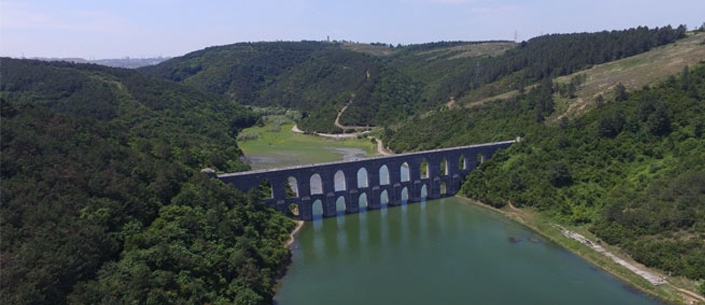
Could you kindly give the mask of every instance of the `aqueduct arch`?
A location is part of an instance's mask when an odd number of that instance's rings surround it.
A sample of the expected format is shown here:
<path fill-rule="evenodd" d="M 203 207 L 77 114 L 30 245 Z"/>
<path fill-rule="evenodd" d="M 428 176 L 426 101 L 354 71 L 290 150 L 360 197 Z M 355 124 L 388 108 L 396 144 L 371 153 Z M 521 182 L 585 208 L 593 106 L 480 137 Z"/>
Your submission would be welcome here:
<path fill-rule="evenodd" d="M 341 208 L 347 213 L 357 213 L 361 210 L 379 209 L 383 200 L 388 201 L 389 206 L 401 205 L 405 201 L 418 202 L 425 198 L 431 199 L 456 195 L 465 176 L 478 167 L 480 163 L 489 159 L 497 150 L 507 148 L 517 141 L 506 141 L 409 153 L 350 161 L 343 161 L 292 167 L 215 175 L 210 175 L 245 191 L 258 188 L 264 180 L 270 188 L 263 191 L 268 195 L 262 200 L 269 206 L 285 213 L 289 213 L 289 207 L 292 203 L 298 206 L 299 218 L 303 220 L 312 220 L 315 213 L 322 213 L 322 217 L 333 217 L 341 214 Z"/>

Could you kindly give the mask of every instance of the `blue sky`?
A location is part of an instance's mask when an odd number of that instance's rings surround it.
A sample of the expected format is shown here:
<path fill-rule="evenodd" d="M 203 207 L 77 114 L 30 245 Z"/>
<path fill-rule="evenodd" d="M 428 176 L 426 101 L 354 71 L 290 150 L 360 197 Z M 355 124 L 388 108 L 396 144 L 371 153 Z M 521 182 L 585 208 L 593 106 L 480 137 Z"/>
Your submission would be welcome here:
<path fill-rule="evenodd" d="M 324 40 L 328 35 L 333 40 L 411 44 L 444 40 L 479 40 L 500 39 L 513 40 L 516 32 L 520 41 L 546 33 L 565 33 L 622 29 L 644 25 L 649 27 L 685 24 L 691 29 L 705 23 L 705 0 L 646 1 L 642 0 L 367 0 L 346 1 L 326 0 L 199 0 L 0 0 L 0 55 L 15 57 L 80 57 L 90 59 L 133 57 L 176 56 L 207 47 L 245 41 L 300 40 Z"/>

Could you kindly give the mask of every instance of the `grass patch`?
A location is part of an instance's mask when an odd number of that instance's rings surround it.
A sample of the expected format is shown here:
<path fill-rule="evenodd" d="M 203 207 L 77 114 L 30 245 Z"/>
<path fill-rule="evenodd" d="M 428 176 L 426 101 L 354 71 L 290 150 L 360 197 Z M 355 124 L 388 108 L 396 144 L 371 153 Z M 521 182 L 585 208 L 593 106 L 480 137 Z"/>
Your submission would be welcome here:
<path fill-rule="evenodd" d="M 644 53 L 615 61 L 597 65 L 587 70 L 556 78 L 553 83 L 567 84 L 572 77 L 581 74 L 587 75 L 586 82 L 576 91 L 577 99 L 560 99 L 557 95 L 553 97 L 556 102 L 556 112 L 554 118 L 561 114 L 574 115 L 583 111 L 594 106 L 589 103 L 594 101 L 595 97 L 599 94 L 603 95 L 606 101 L 612 101 L 614 97 L 614 86 L 618 83 L 622 83 L 630 92 L 646 86 L 658 83 L 670 76 L 682 72 L 685 66 L 692 67 L 705 58 L 705 46 L 699 43 L 705 37 L 705 33 L 697 33 L 674 43 L 658 47 Z"/>
<path fill-rule="evenodd" d="M 294 123 L 280 124 L 280 128 L 276 129 L 269 125 L 249 128 L 242 131 L 240 135 L 247 135 L 248 140 L 239 142 L 239 146 L 253 169 L 273 168 L 343 160 L 346 154 L 363 151 L 365 156 L 371 156 L 376 154 L 376 148 L 369 139 L 358 139 L 354 138 L 344 139 L 327 138 L 291 132 Z"/>

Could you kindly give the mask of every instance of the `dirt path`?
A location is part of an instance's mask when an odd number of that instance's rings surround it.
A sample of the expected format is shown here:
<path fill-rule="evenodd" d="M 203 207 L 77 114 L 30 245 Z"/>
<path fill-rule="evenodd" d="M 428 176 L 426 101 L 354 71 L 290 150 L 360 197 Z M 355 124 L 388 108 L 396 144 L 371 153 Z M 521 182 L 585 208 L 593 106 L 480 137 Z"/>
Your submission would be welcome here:
<path fill-rule="evenodd" d="M 352 138 L 367 134 L 371 131 L 366 129 L 372 128 L 369 126 L 348 126 L 340 124 L 339 120 L 344 112 L 353 101 L 354 95 L 353 95 L 348 103 L 339 111 L 334 123 L 335 126 L 344 130 L 348 129 L 359 130 L 366 130 L 364 131 L 359 131 L 351 133 L 335 134 L 331 134 L 314 132 L 313 134 L 318 136 L 330 138 Z M 383 143 L 380 139 L 373 137 L 369 137 L 376 141 L 377 145 L 377 150 L 380 155 L 393 155 L 394 153 L 386 149 Z M 292 132 L 299 133 L 304 133 L 304 131 L 300 130 L 296 124 L 292 128 Z"/>
<path fill-rule="evenodd" d="M 376 140 L 377 144 L 377 149 L 379 154 L 384 155 L 392 155 L 395 154 L 391 152 L 386 149 L 383 144 L 382 140 L 376 138 L 372 138 Z"/>
<path fill-rule="evenodd" d="M 642 277 L 648 281 L 653 285 L 661 285 L 667 283 L 664 278 L 656 274 L 643 270 L 632 264 L 620 258 L 609 252 L 600 245 L 592 242 L 579 233 L 573 232 L 559 226 L 555 226 L 560 230 L 564 236 L 575 240 L 591 248 L 597 252 L 601 253 L 609 258 L 616 263 L 628 269 Z"/>
<path fill-rule="evenodd" d="M 361 130 L 362 129 L 369 129 L 372 127 L 368 126 L 367 126 L 343 125 L 339 122 L 340 118 L 344 112 L 353 101 L 354 95 L 352 95 L 350 100 L 349 101 L 338 113 L 334 123 L 335 126 L 344 130 L 347 129 Z"/>
<path fill-rule="evenodd" d="M 330 138 L 354 138 L 358 136 L 359 135 L 363 135 L 369 133 L 369 131 L 365 131 L 363 132 L 348 133 L 340 134 L 331 134 L 314 132 L 313 135 Z M 292 132 L 299 133 L 305 133 L 305 132 L 299 129 L 297 125 L 294 125 L 291 130 Z"/>
<path fill-rule="evenodd" d="M 692 298 L 700 301 L 705 302 L 705 297 L 702 296 L 694 292 L 684 289 L 673 286 L 675 289 L 687 295 L 686 300 L 686 304 L 695 304 L 694 300 L 687 300 L 688 298 Z"/>

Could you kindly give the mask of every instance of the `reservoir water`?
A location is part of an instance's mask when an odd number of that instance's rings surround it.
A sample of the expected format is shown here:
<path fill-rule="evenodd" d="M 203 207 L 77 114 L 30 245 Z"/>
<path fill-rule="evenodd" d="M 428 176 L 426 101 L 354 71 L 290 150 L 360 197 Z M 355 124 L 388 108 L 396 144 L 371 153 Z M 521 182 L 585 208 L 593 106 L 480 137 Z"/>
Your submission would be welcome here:
<path fill-rule="evenodd" d="M 293 261 L 275 297 L 278 305 L 383 304 L 446 304 L 662 304 L 656 300 L 649 298 L 562 248 L 545 240 L 532 231 L 493 212 L 457 198 L 442 199 L 333 218 L 321 219 L 306 224 L 298 234 L 292 247 Z"/>

